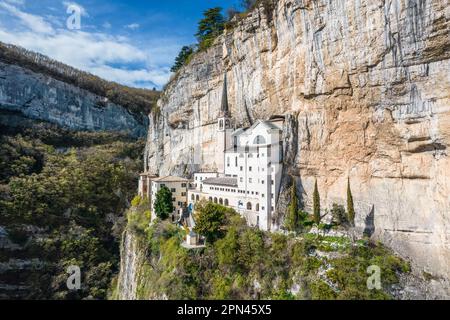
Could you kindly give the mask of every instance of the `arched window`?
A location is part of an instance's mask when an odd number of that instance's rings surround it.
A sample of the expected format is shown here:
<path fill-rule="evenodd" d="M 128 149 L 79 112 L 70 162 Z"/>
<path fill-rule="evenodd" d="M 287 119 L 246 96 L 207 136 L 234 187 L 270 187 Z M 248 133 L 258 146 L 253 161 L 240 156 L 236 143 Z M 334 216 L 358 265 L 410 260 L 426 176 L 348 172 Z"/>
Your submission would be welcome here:
<path fill-rule="evenodd" d="M 229 206 L 229 200 L 227 199 L 226 198 L 224 202 L 225 206 Z"/>
<path fill-rule="evenodd" d="M 213 202 L 213 198 L 211 197 L 209 197 L 209 202 Z"/>
<path fill-rule="evenodd" d="M 223 205 L 223 200 L 221 197 L 219 200 L 219 204 L 222 205 Z"/>
<path fill-rule="evenodd" d="M 222 130 L 223 130 L 224 126 L 224 122 L 225 121 L 221 120 L 219 122 L 219 129 Z"/>
<path fill-rule="evenodd" d="M 196 197 L 196 201 L 199 201 L 200 200 L 200 196 L 198 194 Z"/>
<path fill-rule="evenodd" d="M 252 210 L 252 206 L 251 202 L 248 202 L 247 205 L 247 210 Z"/>
<path fill-rule="evenodd" d="M 256 212 L 259 212 L 260 208 L 260 205 L 258 204 L 256 204 Z"/>
<path fill-rule="evenodd" d="M 214 199 L 214 203 L 216 203 L 217 205 L 218 201 L 217 197 L 216 196 Z"/>
<path fill-rule="evenodd" d="M 192 194 L 191 199 L 193 202 L 195 200 L 195 196 L 196 195 Z"/>
<path fill-rule="evenodd" d="M 257 145 L 266 144 L 266 140 L 263 136 L 259 135 L 260 136 L 257 136 L 254 140 L 253 144 Z"/>

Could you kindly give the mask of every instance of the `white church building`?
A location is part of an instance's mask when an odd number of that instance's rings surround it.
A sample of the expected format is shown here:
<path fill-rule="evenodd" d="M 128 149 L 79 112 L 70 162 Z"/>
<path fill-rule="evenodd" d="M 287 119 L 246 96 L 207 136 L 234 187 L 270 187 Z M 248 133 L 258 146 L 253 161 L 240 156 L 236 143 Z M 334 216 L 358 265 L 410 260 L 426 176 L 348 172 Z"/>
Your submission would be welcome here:
<path fill-rule="evenodd" d="M 194 209 L 197 202 L 201 200 L 205 200 L 220 204 L 234 209 L 244 217 L 250 226 L 254 226 L 266 231 L 272 230 L 275 223 L 272 218 L 275 210 L 280 189 L 283 161 L 283 149 L 282 130 L 284 121 L 284 117 L 276 117 L 272 120 L 264 121 L 258 120 L 250 128 L 234 129 L 228 105 L 226 77 L 225 77 L 220 115 L 217 121 L 217 148 L 215 153 L 217 168 L 217 172 L 204 172 L 194 173 L 194 180 L 190 182 L 187 192 L 186 202 L 189 208 Z M 139 186 L 140 195 L 155 193 L 147 187 L 152 186 L 151 180 L 156 178 L 146 174 L 142 174 Z M 177 199 L 177 204 L 184 202 Z"/>

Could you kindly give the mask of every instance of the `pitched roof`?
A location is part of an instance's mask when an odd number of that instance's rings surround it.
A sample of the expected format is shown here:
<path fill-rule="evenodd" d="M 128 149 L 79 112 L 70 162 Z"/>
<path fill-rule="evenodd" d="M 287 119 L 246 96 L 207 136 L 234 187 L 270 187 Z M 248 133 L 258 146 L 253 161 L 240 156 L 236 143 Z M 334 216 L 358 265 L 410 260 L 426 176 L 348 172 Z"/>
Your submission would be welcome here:
<path fill-rule="evenodd" d="M 155 182 L 189 182 L 189 180 L 181 177 L 171 176 L 167 176 L 163 177 L 160 177 L 153 180 Z"/>
<path fill-rule="evenodd" d="M 225 177 L 221 177 L 219 178 L 212 178 L 203 180 L 203 184 L 211 185 L 224 186 L 233 187 L 237 187 L 238 185 L 237 178 Z"/>

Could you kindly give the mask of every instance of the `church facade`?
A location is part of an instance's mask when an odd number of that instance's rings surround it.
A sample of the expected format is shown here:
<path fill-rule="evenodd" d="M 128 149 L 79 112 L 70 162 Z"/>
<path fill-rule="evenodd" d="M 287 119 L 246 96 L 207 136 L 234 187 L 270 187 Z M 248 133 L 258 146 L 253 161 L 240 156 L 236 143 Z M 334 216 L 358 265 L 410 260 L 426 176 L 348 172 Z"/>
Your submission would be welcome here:
<path fill-rule="evenodd" d="M 233 128 L 232 118 L 229 109 L 227 95 L 227 83 L 225 77 L 224 81 L 222 101 L 220 112 L 217 122 L 217 141 L 215 154 L 216 172 L 202 172 L 194 173 L 193 178 L 188 185 L 185 202 L 191 210 L 195 210 L 195 206 L 199 201 L 204 200 L 223 205 L 234 209 L 244 217 L 250 226 L 258 227 L 262 230 L 269 231 L 273 229 L 274 223 L 272 218 L 276 208 L 278 195 L 280 190 L 283 162 L 283 148 L 282 131 L 284 118 L 280 117 L 265 121 L 257 120 L 250 128 Z M 151 190 L 154 185 L 151 181 L 158 178 L 144 173 L 141 177 L 139 189 L 142 196 L 154 196 L 156 190 Z M 184 202 L 178 200 L 177 204 Z"/>

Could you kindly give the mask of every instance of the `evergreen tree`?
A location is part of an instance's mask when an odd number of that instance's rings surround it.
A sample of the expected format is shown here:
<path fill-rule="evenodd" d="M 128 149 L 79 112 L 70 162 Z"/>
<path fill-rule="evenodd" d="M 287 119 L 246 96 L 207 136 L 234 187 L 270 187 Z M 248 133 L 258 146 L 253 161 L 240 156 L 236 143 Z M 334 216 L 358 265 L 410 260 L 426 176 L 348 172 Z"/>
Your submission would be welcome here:
<path fill-rule="evenodd" d="M 298 229 L 299 225 L 299 211 L 298 204 L 297 191 L 296 184 L 295 179 L 291 188 L 291 201 L 288 208 L 288 215 L 287 224 L 286 226 L 289 231 L 295 231 Z"/>
<path fill-rule="evenodd" d="M 198 31 L 196 34 L 199 44 L 200 49 L 205 49 L 211 46 L 215 38 L 220 35 L 223 31 L 225 26 L 225 19 L 222 13 L 222 8 L 217 7 L 206 10 L 204 13 L 204 18 L 199 22 L 198 27 Z"/>
<path fill-rule="evenodd" d="M 314 222 L 318 225 L 319 225 L 321 221 L 320 204 L 320 196 L 318 188 L 317 180 L 316 180 L 314 189 L 313 198 L 313 210 Z"/>
<path fill-rule="evenodd" d="M 170 190 L 165 186 L 164 186 L 157 192 L 156 196 L 154 208 L 156 216 L 162 220 L 166 220 L 169 216 L 174 210 L 174 208 L 172 200 L 172 194 Z"/>
<path fill-rule="evenodd" d="M 351 188 L 350 182 L 350 178 L 348 179 L 347 198 L 347 203 L 348 219 L 352 226 L 354 226 L 355 222 L 355 215 L 353 198 Z"/>
<path fill-rule="evenodd" d="M 180 68 L 184 66 L 194 52 L 194 50 L 192 46 L 184 46 L 181 50 L 179 54 L 175 60 L 175 63 L 171 69 L 171 72 L 177 72 Z"/>

